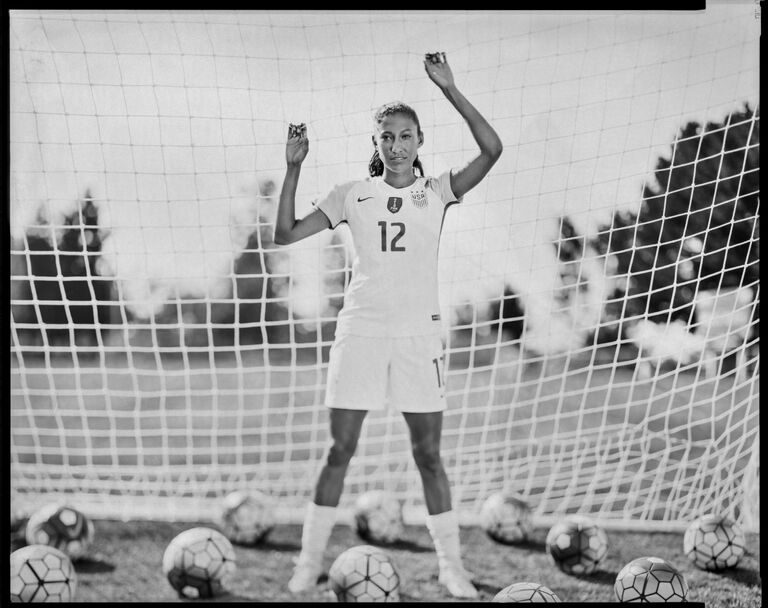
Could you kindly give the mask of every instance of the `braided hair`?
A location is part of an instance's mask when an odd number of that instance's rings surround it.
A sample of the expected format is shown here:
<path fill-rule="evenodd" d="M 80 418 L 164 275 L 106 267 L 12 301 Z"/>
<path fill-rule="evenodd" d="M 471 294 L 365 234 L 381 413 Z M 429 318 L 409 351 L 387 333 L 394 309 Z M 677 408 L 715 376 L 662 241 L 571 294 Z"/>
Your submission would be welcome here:
<path fill-rule="evenodd" d="M 418 136 L 423 136 L 418 117 L 414 109 L 406 104 L 401 102 L 391 102 L 378 107 L 373 116 L 374 120 L 378 125 L 385 117 L 397 114 L 401 114 L 411 119 L 416 123 Z M 384 165 L 379 155 L 378 150 L 375 150 L 369 162 L 369 172 L 372 177 L 383 175 L 384 169 Z M 420 176 L 424 177 L 424 170 L 421 162 L 417 156 L 414 160 L 413 167 L 419 172 Z"/>

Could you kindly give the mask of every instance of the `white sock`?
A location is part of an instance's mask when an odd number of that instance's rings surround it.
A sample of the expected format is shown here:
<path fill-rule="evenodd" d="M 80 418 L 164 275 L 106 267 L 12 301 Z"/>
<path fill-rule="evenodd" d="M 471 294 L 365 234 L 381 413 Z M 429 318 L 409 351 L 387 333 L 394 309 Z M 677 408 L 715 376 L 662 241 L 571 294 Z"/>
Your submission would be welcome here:
<path fill-rule="evenodd" d="M 426 524 L 434 543 L 440 571 L 450 568 L 458 569 L 460 573 L 466 573 L 461 562 L 458 518 L 455 511 L 451 510 L 435 515 L 427 515 Z"/>
<path fill-rule="evenodd" d="M 322 506 L 310 501 L 306 513 L 302 531 L 302 547 L 297 564 L 312 564 L 321 565 L 323 556 L 336 519 L 336 507 Z"/>

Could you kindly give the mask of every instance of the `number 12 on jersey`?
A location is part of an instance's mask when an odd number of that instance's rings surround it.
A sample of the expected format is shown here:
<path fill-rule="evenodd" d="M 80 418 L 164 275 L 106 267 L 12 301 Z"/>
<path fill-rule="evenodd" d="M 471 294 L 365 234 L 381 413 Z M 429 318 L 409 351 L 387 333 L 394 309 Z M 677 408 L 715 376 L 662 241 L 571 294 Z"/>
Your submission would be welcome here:
<path fill-rule="evenodd" d="M 385 252 L 390 251 L 396 252 L 405 251 L 405 247 L 397 244 L 398 242 L 405 233 L 405 224 L 401 222 L 391 222 L 391 226 L 398 229 L 398 232 L 389 241 L 388 234 L 388 222 L 384 221 L 379 221 L 378 224 L 381 230 L 381 251 Z"/>

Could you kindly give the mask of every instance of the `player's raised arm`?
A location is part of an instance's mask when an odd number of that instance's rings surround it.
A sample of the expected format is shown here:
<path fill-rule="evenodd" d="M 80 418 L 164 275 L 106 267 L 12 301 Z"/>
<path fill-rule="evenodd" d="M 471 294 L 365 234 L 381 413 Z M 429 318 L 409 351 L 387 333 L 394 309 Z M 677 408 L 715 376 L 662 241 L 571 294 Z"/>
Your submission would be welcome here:
<path fill-rule="evenodd" d="M 446 60 L 445 53 L 426 53 L 424 63 L 425 69 L 429 77 L 441 90 L 449 101 L 466 121 L 474 138 L 480 149 L 480 154 L 470 161 L 465 166 L 451 170 L 451 187 L 455 196 L 459 198 L 481 181 L 501 155 L 503 148 L 502 142 L 495 131 L 485 119 L 456 87 L 451 69 Z"/>
<path fill-rule="evenodd" d="M 280 195 L 276 221 L 273 239 L 275 244 L 282 245 L 293 243 L 330 227 L 329 221 L 326 215 L 318 210 L 314 210 L 303 218 L 297 220 L 295 216 L 295 196 L 302 163 L 307 156 L 309 145 L 306 128 L 303 123 L 299 125 L 290 124 L 286 146 L 286 158 L 287 168 Z"/>

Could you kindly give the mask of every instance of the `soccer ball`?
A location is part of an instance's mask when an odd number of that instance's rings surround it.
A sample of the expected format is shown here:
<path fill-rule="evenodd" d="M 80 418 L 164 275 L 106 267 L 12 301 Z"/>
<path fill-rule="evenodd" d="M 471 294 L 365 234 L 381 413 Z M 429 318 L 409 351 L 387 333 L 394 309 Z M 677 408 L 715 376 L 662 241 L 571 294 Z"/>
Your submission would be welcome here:
<path fill-rule="evenodd" d="M 491 601 L 494 602 L 536 603 L 560 603 L 561 601 L 557 595 L 545 586 L 536 583 L 528 582 L 521 582 L 512 584 L 498 592 Z"/>
<path fill-rule="evenodd" d="M 607 552 L 607 537 L 603 529 L 590 519 L 582 516 L 572 516 L 555 524 L 549 531 L 546 538 L 546 545 L 547 551 L 556 565 L 567 574 L 590 574 L 594 572 Z"/>
<path fill-rule="evenodd" d="M 69 505 L 60 503 L 52 503 L 42 507 L 33 513 L 27 522 L 25 530 L 26 541 L 28 545 L 40 544 L 54 547 L 67 554 L 71 559 L 76 560 L 84 556 L 94 536 L 94 528 L 92 523 L 85 515 L 75 508 Z"/>
<path fill-rule="evenodd" d="M 402 535 L 404 525 L 401 504 L 394 497 L 382 491 L 369 491 L 359 496 L 354 507 L 354 517 L 357 531 L 361 538 L 370 542 L 379 543 L 391 543 L 397 541 Z"/>
<path fill-rule="evenodd" d="M 702 569 L 715 571 L 736 566 L 745 552 L 745 536 L 740 526 L 734 521 L 725 516 L 707 515 L 691 523 L 684 534 L 683 543 L 684 551 L 688 558 L 698 567 Z"/>
<path fill-rule="evenodd" d="M 227 538 L 234 543 L 252 545 L 263 541 L 275 525 L 273 505 L 269 496 L 259 491 L 244 492 L 234 491 L 225 497 L 222 504 L 221 523 L 222 530 Z"/>
<path fill-rule="evenodd" d="M 163 556 L 163 571 L 172 586 L 182 597 L 194 599 L 199 598 L 211 598 L 223 592 L 236 567 L 234 550 L 231 544 L 224 535 L 213 529 L 205 527 L 195 527 L 179 534 L 168 545 Z"/>
<path fill-rule="evenodd" d="M 10 576 L 10 586 L 11 602 L 68 602 L 73 601 L 77 582 L 77 577 L 70 558 L 60 550 L 48 545 L 38 544 L 32 544 L 19 549 L 11 553 L 10 558 L 11 569 Z"/>
<path fill-rule="evenodd" d="M 674 566 L 662 558 L 654 557 L 642 557 L 634 560 L 624 566 L 617 576 L 614 586 L 615 593 L 619 601 L 624 602 L 682 602 L 686 601 L 688 590 L 687 584 L 683 577 Z"/>
<path fill-rule="evenodd" d="M 510 495 L 499 492 L 488 497 L 482 505 L 480 514 L 482 527 L 491 538 L 499 542 L 508 544 L 524 541 L 530 536 L 531 528 L 531 512 L 527 502 Z"/>
<path fill-rule="evenodd" d="M 336 558 L 329 571 L 329 579 L 331 588 L 340 602 L 394 602 L 399 601 L 399 576 L 389 556 L 379 548 L 368 545 L 359 545 L 346 550 Z"/>

